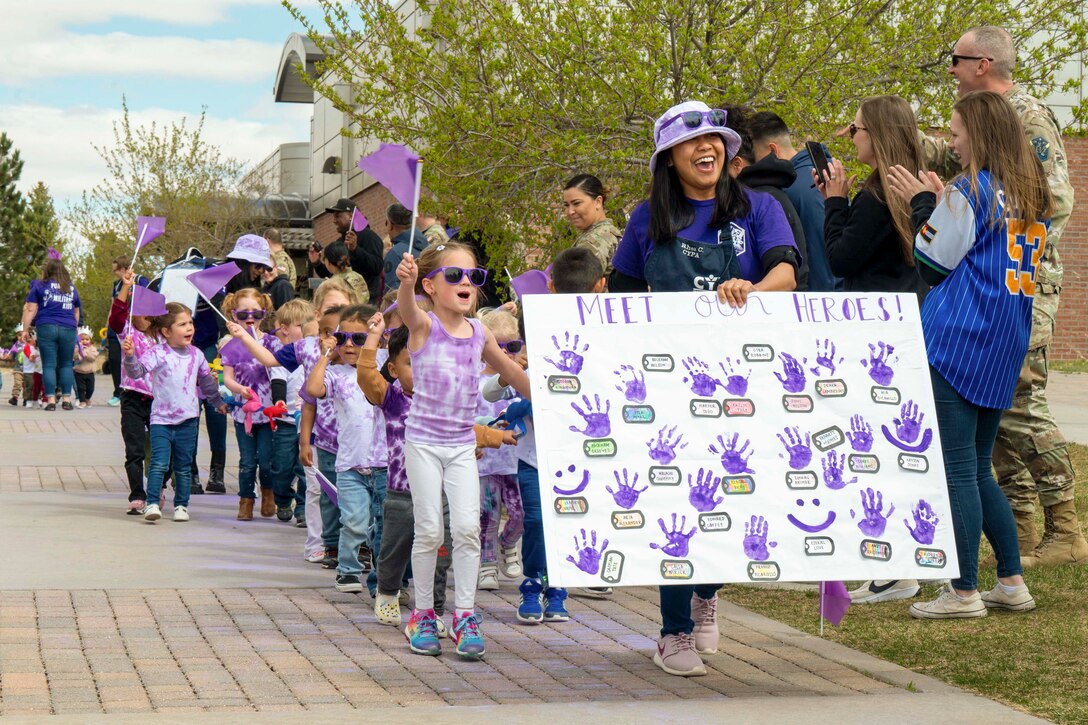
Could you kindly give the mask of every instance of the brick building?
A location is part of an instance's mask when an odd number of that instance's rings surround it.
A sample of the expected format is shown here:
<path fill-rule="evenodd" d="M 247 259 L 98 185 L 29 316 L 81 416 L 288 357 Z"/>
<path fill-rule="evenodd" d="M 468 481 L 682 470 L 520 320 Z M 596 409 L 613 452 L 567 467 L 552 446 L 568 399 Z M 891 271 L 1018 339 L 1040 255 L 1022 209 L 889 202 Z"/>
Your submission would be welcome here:
<path fill-rule="evenodd" d="M 1075 204 L 1071 219 L 1065 230 L 1060 249 L 1064 267 L 1064 282 L 1054 343 L 1052 351 L 1055 360 L 1079 360 L 1088 359 L 1088 137 L 1065 137 L 1065 143 L 1071 179 L 1075 188 Z"/>

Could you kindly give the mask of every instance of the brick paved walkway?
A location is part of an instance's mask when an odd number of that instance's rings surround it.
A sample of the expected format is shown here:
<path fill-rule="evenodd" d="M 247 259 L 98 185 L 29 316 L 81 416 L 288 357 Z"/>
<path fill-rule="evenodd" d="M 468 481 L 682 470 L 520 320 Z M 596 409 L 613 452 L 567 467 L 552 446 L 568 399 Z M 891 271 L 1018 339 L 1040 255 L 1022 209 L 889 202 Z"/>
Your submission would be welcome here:
<path fill-rule="evenodd" d="M 0 495 L 0 551 L 19 558 L 16 565 L 0 566 L 0 716 L 52 714 L 286 712 L 346 711 L 384 706 L 462 706 L 525 703 L 674 702 L 713 703 L 732 698 L 784 698 L 809 695 L 840 697 L 844 707 L 855 707 L 856 697 L 907 696 L 906 686 L 939 696 L 967 697 L 941 683 L 849 649 L 813 638 L 722 601 L 718 615 L 723 635 L 721 653 L 707 658 L 708 676 L 688 679 L 666 676 L 650 661 L 659 623 L 655 590 L 622 588 L 611 601 L 571 599 L 569 623 L 526 627 L 515 621 L 516 585 L 505 581 L 500 592 L 479 594 L 488 650 L 484 662 L 461 662 L 450 651 L 437 659 L 409 654 L 400 630 L 376 624 L 369 596 L 337 593 L 328 574 L 301 560 L 302 531 L 273 520 L 233 523 L 234 496 L 204 496 L 193 500 L 194 522 L 151 526 L 123 515 L 124 491 L 116 410 L 100 407 L 69 413 L 0 408 Z M 178 589 L 149 589 L 141 571 L 178 572 Z M 26 541 L 29 522 L 66 527 L 46 543 Z M 258 589 L 229 567 L 259 569 L 275 585 Z M 79 581 L 98 582 L 84 589 L 61 589 L 79 573 Z M 95 546 L 101 551 L 101 571 L 93 570 Z M 130 561 L 119 566 L 107 551 Z M 223 582 L 242 582 L 235 588 L 218 586 Z"/>

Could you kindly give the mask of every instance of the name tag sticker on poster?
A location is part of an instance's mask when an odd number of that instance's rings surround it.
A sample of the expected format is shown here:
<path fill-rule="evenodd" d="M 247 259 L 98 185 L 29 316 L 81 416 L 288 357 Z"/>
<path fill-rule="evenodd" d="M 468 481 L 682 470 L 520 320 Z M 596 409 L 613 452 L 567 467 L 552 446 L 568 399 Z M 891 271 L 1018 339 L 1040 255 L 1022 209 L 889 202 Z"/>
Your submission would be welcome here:
<path fill-rule="evenodd" d="M 532 295 L 524 301 L 538 463 L 542 481 L 576 469 L 572 486 L 541 485 L 549 581 L 564 587 L 620 586 L 761 581 L 816 581 L 925 578 L 958 576 L 940 443 L 917 302 L 913 295 L 866 293 L 768 293 L 751 295 L 745 308 L 732 309 L 711 294 L 695 292 L 624 295 Z"/>

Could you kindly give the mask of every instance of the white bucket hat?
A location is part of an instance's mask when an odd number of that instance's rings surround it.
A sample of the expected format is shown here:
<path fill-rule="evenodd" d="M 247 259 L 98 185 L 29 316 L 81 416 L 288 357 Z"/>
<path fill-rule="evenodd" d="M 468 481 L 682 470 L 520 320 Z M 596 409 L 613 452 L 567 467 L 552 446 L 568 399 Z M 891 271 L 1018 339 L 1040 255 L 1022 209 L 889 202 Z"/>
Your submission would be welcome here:
<path fill-rule="evenodd" d="M 257 234 L 247 234 L 238 238 L 234 247 L 228 255 L 227 259 L 242 260 L 272 268 L 274 265 L 270 254 L 270 250 L 267 240 Z"/>

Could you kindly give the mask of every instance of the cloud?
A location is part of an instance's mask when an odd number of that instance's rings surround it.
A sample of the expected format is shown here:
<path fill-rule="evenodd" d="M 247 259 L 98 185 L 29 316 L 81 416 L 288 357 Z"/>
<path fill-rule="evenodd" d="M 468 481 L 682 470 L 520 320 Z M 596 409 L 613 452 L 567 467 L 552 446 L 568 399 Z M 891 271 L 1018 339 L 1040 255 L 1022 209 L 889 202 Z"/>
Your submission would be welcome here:
<path fill-rule="evenodd" d="M 80 197 L 83 191 L 91 189 L 105 177 L 106 167 L 92 146 L 113 146 L 112 123 L 122 118 L 121 110 L 86 107 L 63 108 L 40 105 L 0 105 L 0 126 L 12 139 L 25 164 L 19 187 L 27 191 L 41 180 L 47 185 L 60 208 Z M 277 105 L 261 115 L 266 121 L 208 116 L 205 121 L 204 140 L 219 147 L 225 155 L 245 161 L 251 166 L 264 158 L 280 144 L 309 139 L 309 106 Z M 144 109 L 129 112 L 133 125 L 168 124 L 188 117 L 190 128 L 195 120 L 194 114 L 168 109 Z"/>

